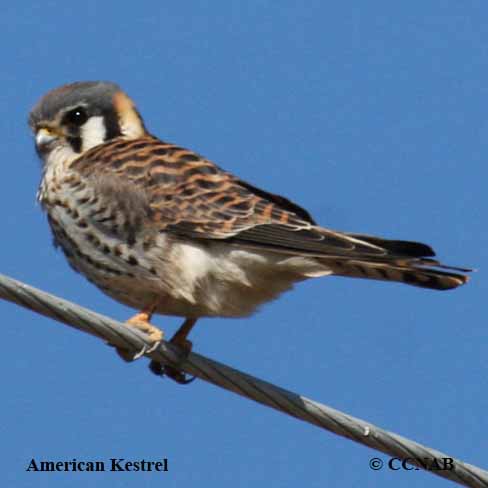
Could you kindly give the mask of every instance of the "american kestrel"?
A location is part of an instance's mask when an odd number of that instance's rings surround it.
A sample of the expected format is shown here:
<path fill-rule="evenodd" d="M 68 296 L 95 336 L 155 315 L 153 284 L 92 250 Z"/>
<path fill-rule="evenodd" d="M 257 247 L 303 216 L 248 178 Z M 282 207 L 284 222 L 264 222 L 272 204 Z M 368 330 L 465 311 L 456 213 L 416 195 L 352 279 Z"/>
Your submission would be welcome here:
<path fill-rule="evenodd" d="M 332 275 L 399 282 L 443 291 L 467 283 L 464 269 L 445 266 L 432 258 L 435 254 L 428 245 L 332 230 L 317 225 L 308 212 L 286 198 L 264 191 L 232 175 L 196 153 L 160 140 L 150 134 L 133 102 L 116 84 L 108 82 L 78 82 L 59 87 L 47 93 L 34 107 L 29 118 L 38 154 L 44 163 L 38 198 L 46 212 L 56 245 L 62 249 L 71 266 L 113 299 L 141 311 L 127 323 L 147 333 L 155 344 L 162 338 L 162 332 L 149 322 L 153 313 L 180 316 L 187 319 L 171 341 L 189 349 L 187 335 L 199 317 L 242 317 L 250 315 L 261 305 L 276 298 L 301 280 Z M 183 381 L 182 375 L 171 369 L 169 374 L 178 381 Z"/>

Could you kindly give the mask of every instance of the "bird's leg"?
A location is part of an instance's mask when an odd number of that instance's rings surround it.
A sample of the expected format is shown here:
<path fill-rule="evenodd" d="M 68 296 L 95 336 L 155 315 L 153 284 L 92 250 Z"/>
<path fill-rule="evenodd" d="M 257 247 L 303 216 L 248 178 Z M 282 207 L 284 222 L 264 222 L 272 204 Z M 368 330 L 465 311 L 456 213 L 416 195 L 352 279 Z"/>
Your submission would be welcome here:
<path fill-rule="evenodd" d="M 198 319 L 194 318 L 187 318 L 170 340 L 170 342 L 181 347 L 187 356 L 190 353 L 192 348 L 192 343 L 187 338 L 187 337 L 195 325 Z"/>
<path fill-rule="evenodd" d="M 158 305 L 159 301 L 155 301 L 155 302 L 144 308 L 137 314 L 126 321 L 127 325 L 141 331 L 147 335 L 152 345 L 150 349 L 144 348 L 139 352 L 134 355 L 134 354 L 124 349 L 116 348 L 117 352 L 121 358 L 128 362 L 133 361 L 145 354 L 157 348 L 164 336 L 163 331 L 153 325 L 149 322 L 155 310 Z"/>
<path fill-rule="evenodd" d="M 185 359 L 191 351 L 192 347 L 192 343 L 186 338 L 198 320 L 195 318 L 187 318 L 170 340 L 170 342 L 178 346 L 183 350 Z M 188 384 L 196 378 L 194 377 L 188 378 L 182 371 L 170 366 L 164 366 L 155 361 L 151 361 L 149 367 L 153 373 L 161 376 L 165 375 L 167 376 L 176 382 L 182 384 Z"/>

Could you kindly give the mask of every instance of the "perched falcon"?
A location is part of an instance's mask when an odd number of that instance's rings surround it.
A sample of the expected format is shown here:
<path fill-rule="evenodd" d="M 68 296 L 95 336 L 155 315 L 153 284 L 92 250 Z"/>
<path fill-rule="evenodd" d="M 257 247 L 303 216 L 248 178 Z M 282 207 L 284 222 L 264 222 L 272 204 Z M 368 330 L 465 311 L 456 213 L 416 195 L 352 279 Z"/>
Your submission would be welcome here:
<path fill-rule="evenodd" d="M 133 102 L 116 84 L 108 82 L 77 82 L 49 91 L 33 108 L 29 120 L 35 139 L 37 152 L 44 163 L 38 198 L 47 214 L 55 245 L 61 247 L 71 266 L 112 298 L 140 311 L 129 323 L 146 332 L 156 344 L 162 337 L 161 331 L 149 323 L 152 313 L 186 317 L 186 321 L 171 340 L 187 348 L 191 345 L 185 338 L 199 317 L 243 317 L 251 314 L 262 304 L 274 299 L 300 281 L 310 278 L 332 275 L 390 281 L 439 290 L 451 289 L 468 282 L 463 269 L 448 267 L 433 259 L 434 251 L 425 244 L 336 231 L 318 226 L 307 211 L 285 198 L 262 190 L 232 175 L 196 153 L 162 141 L 149 133 Z M 182 378 L 172 371 L 176 380 Z"/>

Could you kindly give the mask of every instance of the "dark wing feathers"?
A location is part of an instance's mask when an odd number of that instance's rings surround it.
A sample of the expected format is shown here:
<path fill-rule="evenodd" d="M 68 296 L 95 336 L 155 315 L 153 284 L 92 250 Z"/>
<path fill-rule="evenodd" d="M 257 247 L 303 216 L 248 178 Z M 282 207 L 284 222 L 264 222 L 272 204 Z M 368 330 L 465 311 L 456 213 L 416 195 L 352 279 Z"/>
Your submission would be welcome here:
<path fill-rule="evenodd" d="M 275 248 L 276 247 L 282 250 L 287 249 L 291 251 L 321 255 L 347 256 L 368 254 L 371 256 L 382 256 L 386 253 L 384 250 L 375 246 L 371 246 L 366 243 L 348 238 L 342 234 L 316 227 L 306 228 L 298 228 L 293 226 L 280 224 L 267 224 L 265 225 L 258 225 L 240 232 L 235 236 L 233 240 L 240 243 L 259 244 Z"/>
<path fill-rule="evenodd" d="M 384 239 L 367 235 L 337 232 L 316 226 L 315 222 L 307 211 L 284 197 L 266 192 L 227 173 L 211 162 L 192 152 L 149 136 L 135 140 L 115 140 L 93 148 L 72 163 L 72 168 L 91 178 L 114 175 L 131 184 L 135 191 L 143 191 L 150 208 L 148 212 L 153 226 L 159 230 L 173 233 L 180 236 L 201 239 L 225 239 L 230 242 L 254 248 L 266 248 L 293 254 L 309 254 L 317 257 L 338 260 L 337 264 L 361 261 L 378 269 L 378 273 L 384 273 L 382 266 L 392 264 L 401 269 L 410 267 L 433 266 L 451 269 L 430 258 L 435 255 L 430 247 L 422 243 Z M 356 263 L 358 276 L 363 273 Z M 425 270 L 434 273 L 442 272 Z M 444 273 L 449 276 L 460 276 Z"/>
<path fill-rule="evenodd" d="M 275 194 L 269 193 L 242 180 L 238 180 L 239 185 L 245 188 L 254 194 L 260 197 L 264 200 L 266 200 L 275 204 L 283 210 L 290 212 L 294 214 L 304 221 L 316 226 L 316 223 L 308 211 L 286 198 L 282 196 Z"/>
<path fill-rule="evenodd" d="M 378 237 L 354 233 L 344 233 L 347 235 L 385 249 L 391 254 L 400 255 L 405 255 L 411 257 L 430 257 L 435 256 L 433 249 L 429 246 L 425 244 L 411 241 L 391 240 L 383 239 Z"/>

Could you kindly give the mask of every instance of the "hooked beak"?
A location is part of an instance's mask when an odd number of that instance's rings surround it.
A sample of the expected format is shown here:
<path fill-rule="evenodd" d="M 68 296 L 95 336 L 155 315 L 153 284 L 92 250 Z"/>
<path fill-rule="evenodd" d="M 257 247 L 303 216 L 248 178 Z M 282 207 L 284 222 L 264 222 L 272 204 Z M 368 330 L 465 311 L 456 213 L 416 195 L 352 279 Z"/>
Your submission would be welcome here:
<path fill-rule="evenodd" d="M 47 127 L 42 127 L 37 130 L 35 137 L 36 149 L 42 154 L 46 153 L 49 150 L 50 144 L 54 141 L 59 138 L 59 134 L 52 129 Z"/>
<path fill-rule="evenodd" d="M 59 136 L 51 129 L 47 128 L 43 127 L 45 128 L 40 128 L 37 132 L 35 137 L 36 141 L 37 146 L 42 146 L 51 142 Z"/>

